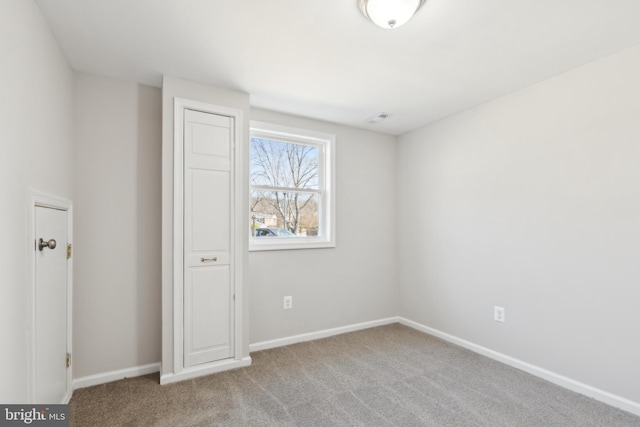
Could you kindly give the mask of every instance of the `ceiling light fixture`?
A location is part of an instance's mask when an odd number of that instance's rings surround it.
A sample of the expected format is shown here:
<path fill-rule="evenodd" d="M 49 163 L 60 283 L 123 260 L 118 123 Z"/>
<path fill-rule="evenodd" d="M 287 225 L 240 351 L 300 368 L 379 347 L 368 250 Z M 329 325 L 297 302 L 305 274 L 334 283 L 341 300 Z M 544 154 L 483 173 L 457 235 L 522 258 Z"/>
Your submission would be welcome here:
<path fill-rule="evenodd" d="M 425 0 L 358 0 L 359 7 L 362 13 L 374 23 L 379 26 L 386 29 L 391 29 L 399 27 L 409 21 L 419 8 L 424 4 Z"/>

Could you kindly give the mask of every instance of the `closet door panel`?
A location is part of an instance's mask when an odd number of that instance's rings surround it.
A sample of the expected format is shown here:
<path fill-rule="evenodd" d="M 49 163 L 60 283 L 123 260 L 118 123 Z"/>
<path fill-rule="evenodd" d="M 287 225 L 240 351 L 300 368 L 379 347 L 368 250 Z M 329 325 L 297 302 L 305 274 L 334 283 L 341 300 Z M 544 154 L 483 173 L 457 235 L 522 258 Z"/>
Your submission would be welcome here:
<path fill-rule="evenodd" d="M 231 164 L 233 120 L 228 117 L 185 109 L 184 122 L 184 366 L 187 367 L 233 357 L 234 326 L 233 321 L 233 279 L 231 274 L 233 263 L 231 252 L 231 218 L 232 196 Z"/>
<path fill-rule="evenodd" d="M 189 285 L 185 290 L 185 328 L 191 336 L 185 337 L 190 343 L 188 358 L 184 360 L 188 366 L 231 357 L 231 336 L 227 327 L 231 321 L 231 308 L 228 302 L 231 298 L 231 291 L 229 283 L 229 265 L 213 266 L 190 269 Z"/>
<path fill-rule="evenodd" d="M 191 223 L 188 227 L 190 246 L 184 249 L 193 253 L 210 251 L 229 252 L 230 238 L 230 230 L 228 225 L 230 220 L 229 205 L 230 198 L 229 189 L 229 173 L 225 172 L 202 170 L 190 170 L 185 180 L 187 197 L 192 202 L 185 208 L 191 211 L 190 219 Z"/>

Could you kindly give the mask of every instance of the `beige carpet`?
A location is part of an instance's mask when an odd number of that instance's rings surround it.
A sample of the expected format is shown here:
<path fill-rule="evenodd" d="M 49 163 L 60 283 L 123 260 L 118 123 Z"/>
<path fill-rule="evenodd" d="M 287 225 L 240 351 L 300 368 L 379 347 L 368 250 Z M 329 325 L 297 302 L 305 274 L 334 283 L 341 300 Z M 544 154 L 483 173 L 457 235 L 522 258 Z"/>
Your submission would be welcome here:
<path fill-rule="evenodd" d="M 284 347 L 252 353 L 253 363 L 250 367 L 165 386 L 159 386 L 157 373 L 75 391 L 70 404 L 71 425 L 78 426 L 543 426 L 640 426 L 640 418 L 560 387 L 515 369 L 399 324 L 395 324 Z"/>

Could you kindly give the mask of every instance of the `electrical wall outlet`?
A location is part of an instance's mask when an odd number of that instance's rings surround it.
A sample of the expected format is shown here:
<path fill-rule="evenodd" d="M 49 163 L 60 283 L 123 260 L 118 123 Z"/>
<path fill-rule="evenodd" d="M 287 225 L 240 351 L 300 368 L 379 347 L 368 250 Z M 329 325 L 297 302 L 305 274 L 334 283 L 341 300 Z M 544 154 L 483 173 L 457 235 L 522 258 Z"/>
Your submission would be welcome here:
<path fill-rule="evenodd" d="M 283 309 L 292 309 L 292 296 L 285 296 L 284 299 Z"/>
<path fill-rule="evenodd" d="M 494 320 L 498 322 L 505 322 L 505 309 L 504 307 L 494 306 Z"/>

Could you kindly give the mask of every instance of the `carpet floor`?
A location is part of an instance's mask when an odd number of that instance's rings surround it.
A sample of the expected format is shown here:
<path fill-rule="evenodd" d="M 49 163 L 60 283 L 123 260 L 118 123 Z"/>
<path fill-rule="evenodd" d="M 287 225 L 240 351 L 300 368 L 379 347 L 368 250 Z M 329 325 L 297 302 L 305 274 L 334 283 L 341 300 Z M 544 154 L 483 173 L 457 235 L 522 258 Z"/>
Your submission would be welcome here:
<path fill-rule="evenodd" d="M 640 427 L 640 417 L 607 405 L 439 339 L 398 324 L 394 324 L 303 343 L 252 353 L 252 366 L 160 387 L 158 373 L 77 390 L 70 402 L 71 425 L 76 426 L 432 426 L 635 426 Z"/>

